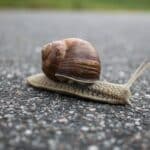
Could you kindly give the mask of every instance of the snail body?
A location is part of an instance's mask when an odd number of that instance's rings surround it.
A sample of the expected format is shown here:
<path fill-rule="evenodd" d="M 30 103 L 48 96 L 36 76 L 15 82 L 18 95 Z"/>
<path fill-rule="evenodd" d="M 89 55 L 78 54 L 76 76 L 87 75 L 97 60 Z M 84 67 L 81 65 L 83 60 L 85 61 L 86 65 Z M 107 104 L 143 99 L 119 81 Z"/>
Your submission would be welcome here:
<path fill-rule="evenodd" d="M 28 77 L 27 81 L 28 83 L 29 84 L 35 87 L 44 89 L 61 93 L 64 93 L 77 96 L 80 97 L 93 100 L 112 104 L 130 104 L 130 101 L 129 101 L 131 94 L 130 89 L 124 85 L 110 83 L 105 81 L 97 81 L 93 84 L 89 85 L 88 86 L 74 83 L 70 84 L 69 84 L 65 82 L 57 82 L 53 80 L 46 77 L 43 73 L 41 73 Z"/>
<path fill-rule="evenodd" d="M 130 99 L 132 95 L 131 94 L 130 88 L 137 79 L 137 78 L 141 76 L 145 69 L 150 68 L 150 62 L 144 61 L 136 70 L 131 76 L 127 83 L 123 84 L 117 84 L 98 80 L 101 70 L 101 66 L 99 58 L 96 51 L 90 43 L 86 41 L 79 39 L 72 38 L 50 43 L 44 46 L 42 50 L 42 68 L 44 73 L 40 73 L 35 75 L 33 75 L 27 78 L 27 83 L 35 87 L 68 94 L 77 96 L 89 99 L 108 103 L 113 104 L 131 104 Z M 68 83 L 68 81 L 76 81 L 74 82 Z M 71 67 L 74 67 L 73 71 Z M 83 84 L 77 84 L 79 83 L 85 83 Z"/>
<path fill-rule="evenodd" d="M 52 42 L 43 46 L 42 51 L 42 69 L 45 74 L 47 77 L 56 81 L 74 81 L 80 83 L 93 83 L 97 80 L 99 80 L 99 78 L 101 70 L 101 66 L 99 57 L 97 52 L 93 46 L 88 42 L 84 40 L 76 38 L 70 38 L 62 40 Z"/>

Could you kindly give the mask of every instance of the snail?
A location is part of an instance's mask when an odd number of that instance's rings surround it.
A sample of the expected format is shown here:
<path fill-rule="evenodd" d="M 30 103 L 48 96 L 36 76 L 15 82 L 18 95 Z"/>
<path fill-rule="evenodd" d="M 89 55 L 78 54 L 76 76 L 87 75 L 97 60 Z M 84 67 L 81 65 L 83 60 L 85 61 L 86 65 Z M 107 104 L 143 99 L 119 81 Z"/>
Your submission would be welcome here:
<path fill-rule="evenodd" d="M 43 73 L 36 74 L 31 76 L 27 78 L 27 83 L 34 87 L 41 88 L 62 93 L 64 93 L 81 97 L 111 104 L 127 104 L 131 105 L 130 99 L 132 95 L 130 89 L 130 88 L 137 79 L 144 71 L 146 69 L 150 67 L 150 62 L 145 60 L 136 70 L 131 76 L 127 83 L 123 84 L 110 83 L 110 82 L 98 80 L 101 72 L 101 62 L 97 52 L 95 48 L 87 41 L 81 39 L 75 38 L 69 38 L 61 40 L 52 42 L 47 44 L 43 46 L 42 51 L 42 67 Z"/>

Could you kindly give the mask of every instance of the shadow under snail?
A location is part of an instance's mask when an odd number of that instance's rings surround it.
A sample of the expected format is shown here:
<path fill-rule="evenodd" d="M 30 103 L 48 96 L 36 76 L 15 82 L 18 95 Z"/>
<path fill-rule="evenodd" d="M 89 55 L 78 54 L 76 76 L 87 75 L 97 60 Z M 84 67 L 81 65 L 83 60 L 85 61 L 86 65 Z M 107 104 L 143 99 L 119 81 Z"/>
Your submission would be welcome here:
<path fill-rule="evenodd" d="M 43 46 L 42 51 L 42 69 L 44 73 L 40 73 L 35 75 L 33 75 L 27 78 L 27 83 L 35 87 L 68 94 L 74 95 L 88 99 L 95 100 L 112 104 L 131 104 L 130 100 L 131 94 L 130 88 L 139 76 L 143 73 L 145 69 L 150 67 L 150 61 L 144 61 L 131 76 L 127 83 L 123 84 L 117 84 L 99 80 L 99 78 L 101 71 L 101 64 L 100 59 L 96 50 L 90 43 L 84 40 L 76 38 L 68 38 L 61 40 L 52 42 L 47 44 Z"/>

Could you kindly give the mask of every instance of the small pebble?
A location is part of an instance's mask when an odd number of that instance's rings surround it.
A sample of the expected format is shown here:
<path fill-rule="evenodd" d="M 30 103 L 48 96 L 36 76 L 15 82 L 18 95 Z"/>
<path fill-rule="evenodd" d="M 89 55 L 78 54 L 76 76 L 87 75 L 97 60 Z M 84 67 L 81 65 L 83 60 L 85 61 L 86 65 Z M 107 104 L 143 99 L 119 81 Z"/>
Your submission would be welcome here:
<path fill-rule="evenodd" d="M 66 118 L 62 118 L 58 120 L 58 122 L 63 123 L 68 123 L 68 120 Z"/>
<path fill-rule="evenodd" d="M 94 115 L 95 114 L 86 114 L 87 117 L 92 117 L 93 119 Z"/>
<path fill-rule="evenodd" d="M 25 135 L 31 135 L 32 133 L 32 131 L 28 129 L 25 131 Z"/>
<path fill-rule="evenodd" d="M 150 100 L 150 94 L 146 94 L 145 97 L 145 98 Z"/>
<path fill-rule="evenodd" d="M 85 126 L 83 126 L 82 125 L 81 130 L 86 132 L 89 131 L 89 127 Z"/>
<path fill-rule="evenodd" d="M 96 111 L 96 108 L 90 108 L 88 109 L 92 112 Z"/>
<path fill-rule="evenodd" d="M 105 148 L 106 147 L 110 147 L 111 146 L 111 142 L 109 141 L 104 141 Z"/>
<path fill-rule="evenodd" d="M 59 130 L 57 131 L 56 132 L 57 135 L 61 135 L 62 133 L 63 132 Z"/>
<path fill-rule="evenodd" d="M 100 140 L 104 139 L 106 136 L 104 132 L 100 132 L 102 133 L 99 133 L 98 138 Z"/>
<path fill-rule="evenodd" d="M 8 79 L 12 79 L 13 78 L 13 74 L 8 74 L 7 77 Z"/>
<path fill-rule="evenodd" d="M 74 114 L 74 111 L 69 111 L 70 114 Z"/>
<path fill-rule="evenodd" d="M 132 127 L 135 126 L 131 123 L 126 123 L 125 126 L 128 127 Z"/>
<path fill-rule="evenodd" d="M 31 107 L 30 106 L 31 111 L 35 111 L 36 109 L 36 104 L 34 102 Z"/>
<path fill-rule="evenodd" d="M 49 141 L 48 139 L 48 143 L 49 149 L 54 150 L 56 150 L 57 142 L 54 140 L 50 139 Z"/>
<path fill-rule="evenodd" d="M 133 138 L 135 140 L 140 140 L 142 138 L 141 133 L 137 133 Z"/>
<path fill-rule="evenodd" d="M 122 149 L 116 146 L 112 149 L 115 150 L 120 150 Z"/>
<path fill-rule="evenodd" d="M 106 121 L 102 120 L 100 122 L 100 127 L 105 127 L 105 122 Z"/>
<path fill-rule="evenodd" d="M 88 147 L 88 150 L 99 150 L 98 146 L 94 145 L 92 145 Z"/>
<path fill-rule="evenodd" d="M 22 93 L 20 90 L 17 90 L 16 93 L 16 95 L 20 96 Z"/>
<path fill-rule="evenodd" d="M 13 118 L 15 116 L 12 114 L 6 114 L 5 113 L 4 118 Z"/>
<path fill-rule="evenodd" d="M 140 119 L 135 119 L 135 125 L 139 126 L 140 124 Z"/>
<path fill-rule="evenodd" d="M 139 93 L 135 93 L 134 96 L 139 97 Z"/>

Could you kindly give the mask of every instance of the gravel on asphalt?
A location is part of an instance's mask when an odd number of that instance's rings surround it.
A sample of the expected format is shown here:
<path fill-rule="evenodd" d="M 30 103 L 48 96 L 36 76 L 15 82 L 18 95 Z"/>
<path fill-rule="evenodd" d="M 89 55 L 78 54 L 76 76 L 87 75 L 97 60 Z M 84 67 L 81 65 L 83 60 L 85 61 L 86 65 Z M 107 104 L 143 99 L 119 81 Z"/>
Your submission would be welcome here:
<path fill-rule="evenodd" d="M 0 150 L 16 150 L 14 149 L 27 150 L 31 149 L 34 150 L 69 150 L 73 149 L 92 150 L 104 149 L 111 150 L 142 150 L 150 150 L 150 80 L 149 71 L 145 71 L 144 75 L 136 82 L 132 88 L 133 98 L 131 99 L 133 106 L 127 106 L 103 104 L 98 102 L 93 102 L 88 100 L 33 88 L 27 85 L 25 81 L 27 76 L 41 72 L 41 58 L 40 54 L 41 46 L 50 41 L 70 37 L 79 37 L 89 41 L 94 45 L 99 52 L 102 63 L 102 73 L 101 78 L 111 82 L 122 83 L 126 82 L 129 78 L 131 74 L 136 68 L 146 57 L 150 58 L 150 13 L 131 13 L 125 12 L 121 13 L 101 12 L 66 12 L 44 11 L 0 11 Z"/>

